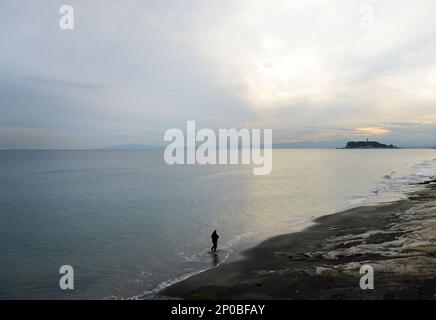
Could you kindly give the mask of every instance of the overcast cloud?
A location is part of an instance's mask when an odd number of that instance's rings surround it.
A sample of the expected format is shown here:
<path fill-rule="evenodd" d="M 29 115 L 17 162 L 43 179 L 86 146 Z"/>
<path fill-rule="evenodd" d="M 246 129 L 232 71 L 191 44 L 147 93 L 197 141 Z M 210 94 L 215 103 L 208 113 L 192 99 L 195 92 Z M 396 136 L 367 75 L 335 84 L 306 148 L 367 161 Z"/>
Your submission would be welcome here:
<path fill-rule="evenodd" d="M 0 148 L 88 148 L 134 143 L 163 145 L 163 131 L 173 127 L 183 128 L 188 120 L 196 120 L 198 127 L 223 128 L 273 128 L 275 143 L 297 143 L 301 145 L 336 145 L 350 139 L 369 138 L 407 146 L 436 146 L 436 2 L 431 0 L 403 1 L 326 1 L 322 0 L 228 1 L 86 1 L 72 0 L 67 3 L 75 9 L 75 30 L 67 31 L 59 29 L 59 8 L 66 2 L 53 0 L 23 1 L 0 1 Z"/>

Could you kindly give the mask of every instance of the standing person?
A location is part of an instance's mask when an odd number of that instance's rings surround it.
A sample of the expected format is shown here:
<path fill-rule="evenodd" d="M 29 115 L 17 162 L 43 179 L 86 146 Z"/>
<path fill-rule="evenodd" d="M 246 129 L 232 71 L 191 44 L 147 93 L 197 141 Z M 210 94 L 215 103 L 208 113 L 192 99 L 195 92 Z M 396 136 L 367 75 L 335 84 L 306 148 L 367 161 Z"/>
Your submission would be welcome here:
<path fill-rule="evenodd" d="M 214 230 L 211 236 L 212 241 L 213 245 L 211 249 L 212 252 L 216 252 L 218 240 L 219 236 L 216 231 L 217 230 Z"/>

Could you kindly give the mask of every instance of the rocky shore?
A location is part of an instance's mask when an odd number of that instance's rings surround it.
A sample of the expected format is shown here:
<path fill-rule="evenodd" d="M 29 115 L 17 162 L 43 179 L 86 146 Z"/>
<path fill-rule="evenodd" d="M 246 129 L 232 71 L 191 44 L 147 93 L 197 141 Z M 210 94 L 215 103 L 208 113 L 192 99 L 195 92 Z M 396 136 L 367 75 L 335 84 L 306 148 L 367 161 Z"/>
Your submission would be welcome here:
<path fill-rule="evenodd" d="M 371 299 L 436 299 L 436 184 L 430 180 L 422 190 L 410 194 L 408 199 L 389 204 L 359 207 L 316 219 L 315 224 L 301 232 L 277 236 L 267 240 L 244 253 L 244 259 L 226 264 L 179 282 L 162 291 L 157 298 L 170 299 Z M 362 276 L 359 272 L 362 265 L 371 265 L 374 271 L 374 289 L 362 290 L 359 283 Z"/>

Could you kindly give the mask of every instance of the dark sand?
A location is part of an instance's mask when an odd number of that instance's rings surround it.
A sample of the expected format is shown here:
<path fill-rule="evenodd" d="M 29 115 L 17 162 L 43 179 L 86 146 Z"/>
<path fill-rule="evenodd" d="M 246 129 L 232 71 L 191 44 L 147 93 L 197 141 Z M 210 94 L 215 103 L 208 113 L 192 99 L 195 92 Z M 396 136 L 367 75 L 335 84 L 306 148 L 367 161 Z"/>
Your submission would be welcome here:
<path fill-rule="evenodd" d="M 300 232 L 274 237 L 245 252 L 242 260 L 224 264 L 219 267 L 202 273 L 175 284 L 162 291 L 157 298 L 170 299 L 178 298 L 187 299 L 436 299 L 436 185 L 430 183 L 425 189 L 412 194 L 409 199 L 386 205 L 360 207 L 316 219 L 314 225 Z M 359 284 L 360 276 L 359 271 L 362 264 L 370 264 L 374 269 L 374 290 L 361 290 Z"/>

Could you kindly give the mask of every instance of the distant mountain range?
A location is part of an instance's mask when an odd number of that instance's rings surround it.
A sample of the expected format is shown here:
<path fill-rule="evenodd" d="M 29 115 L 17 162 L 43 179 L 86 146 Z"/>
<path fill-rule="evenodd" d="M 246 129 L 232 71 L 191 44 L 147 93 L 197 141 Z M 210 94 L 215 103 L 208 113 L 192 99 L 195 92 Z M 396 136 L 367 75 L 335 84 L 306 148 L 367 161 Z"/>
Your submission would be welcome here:
<path fill-rule="evenodd" d="M 124 144 L 120 145 L 115 145 L 104 148 L 104 149 L 117 150 L 149 150 L 163 148 L 161 147 L 154 146 L 139 144 Z"/>
<path fill-rule="evenodd" d="M 282 149 L 317 148 L 334 149 L 341 142 L 337 141 L 326 141 L 328 142 L 309 143 L 311 142 L 291 143 L 285 143 L 273 144 L 273 149 Z M 401 148 L 392 144 L 386 144 L 375 141 L 370 141 L 350 141 L 346 143 L 345 147 L 337 148 L 338 149 L 397 149 Z M 107 150 L 151 150 L 164 149 L 165 145 L 160 146 L 156 146 L 141 144 L 124 144 L 120 145 L 114 145 L 103 148 Z M 436 149 L 436 147 L 415 146 L 411 147 L 406 148 L 425 148 Z"/>

